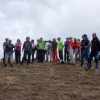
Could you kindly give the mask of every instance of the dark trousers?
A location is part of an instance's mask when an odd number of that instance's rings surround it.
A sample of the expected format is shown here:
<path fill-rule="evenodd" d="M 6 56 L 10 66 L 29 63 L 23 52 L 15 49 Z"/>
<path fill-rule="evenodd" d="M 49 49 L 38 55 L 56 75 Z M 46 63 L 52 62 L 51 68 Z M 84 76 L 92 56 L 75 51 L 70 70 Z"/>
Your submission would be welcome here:
<path fill-rule="evenodd" d="M 94 56 L 95 59 L 95 69 L 98 69 L 98 59 L 99 59 L 98 55 L 98 51 L 92 51 L 90 54 L 88 61 L 88 68 L 91 68 L 91 61 Z"/>
<path fill-rule="evenodd" d="M 67 61 L 69 61 L 69 55 L 67 49 L 64 49 L 64 59 L 66 61 L 66 58 L 67 58 Z M 67 57 L 66 57 L 67 56 Z"/>
<path fill-rule="evenodd" d="M 81 57 L 81 64 L 82 66 L 84 62 L 84 58 L 85 56 L 87 61 L 88 61 L 89 55 L 89 49 L 88 48 L 84 50 Z"/>
<path fill-rule="evenodd" d="M 34 62 L 34 52 L 32 52 L 32 62 Z"/>
<path fill-rule="evenodd" d="M 44 50 L 43 60 L 44 59 L 45 61 L 45 57 L 47 50 Z"/>
<path fill-rule="evenodd" d="M 39 62 L 43 62 L 44 56 L 44 50 L 39 50 L 39 48 L 37 54 L 38 52 L 38 58 Z"/>
<path fill-rule="evenodd" d="M 63 50 L 59 50 L 59 56 L 60 60 L 64 61 L 63 60 Z"/>
<path fill-rule="evenodd" d="M 31 51 L 24 51 L 24 55 L 22 61 L 22 65 L 25 60 L 26 60 L 26 56 L 28 55 L 27 65 L 28 64 L 30 63 L 30 59 Z"/>
<path fill-rule="evenodd" d="M 21 51 L 19 50 L 15 50 L 15 57 L 17 65 L 19 63 L 20 63 Z"/>

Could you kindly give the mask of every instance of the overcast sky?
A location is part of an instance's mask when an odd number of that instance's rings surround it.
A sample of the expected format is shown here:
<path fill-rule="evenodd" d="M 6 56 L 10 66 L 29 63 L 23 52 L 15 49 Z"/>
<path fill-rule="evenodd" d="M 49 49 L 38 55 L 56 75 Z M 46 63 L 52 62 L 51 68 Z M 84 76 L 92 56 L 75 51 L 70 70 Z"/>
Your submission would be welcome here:
<path fill-rule="evenodd" d="M 46 40 L 49 40 L 53 38 L 61 37 L 64 43 L 66 37 L 73 36 L 71 37 L 81 38 L 82 33 L 83 34 L 87 34 L 91 40 L 91 34 L 95 31 L 100 39 L 100 0 L 0 0 L 0 49 L 1 47 L 0 57 L 2 57 L 2 43 L 4 42 L 6 37 L 11 38 L 14 44 L 15 44 L 17 38 L 19 38 L 23 41 L 22 42 L 24 41 L 26 36 L 28 36 L 32 38 L 30 39 L 35 39 L 35 43 L 38 38 L 43 37 L 45 41 Z"/>

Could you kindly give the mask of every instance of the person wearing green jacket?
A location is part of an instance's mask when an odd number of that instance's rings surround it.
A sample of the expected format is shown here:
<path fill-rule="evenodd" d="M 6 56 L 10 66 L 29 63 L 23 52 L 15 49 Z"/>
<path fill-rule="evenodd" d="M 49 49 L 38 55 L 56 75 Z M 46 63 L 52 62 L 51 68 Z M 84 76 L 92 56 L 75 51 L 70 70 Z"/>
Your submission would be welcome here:
<path fill-rule="evenodd" d="M 37 51 L 38 55 L 38 59 L 40 63 L 43 63 L 43 57 L 44 53 L 45 43 L 41 37 L 38 42 L 37 49 L 38 47 L 38 53 Z"/>

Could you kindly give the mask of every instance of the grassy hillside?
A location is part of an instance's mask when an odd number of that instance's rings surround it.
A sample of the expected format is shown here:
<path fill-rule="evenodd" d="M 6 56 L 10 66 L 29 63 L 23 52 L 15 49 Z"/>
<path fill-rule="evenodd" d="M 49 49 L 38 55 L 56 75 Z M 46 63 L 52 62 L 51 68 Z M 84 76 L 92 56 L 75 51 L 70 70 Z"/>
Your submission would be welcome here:
<path fill-rule="evenodd" d="M 85 66 L 80 68 L 78 62 L 77 65 L 73 66 L 65 64 L 66 65 L 60 65 L 60 63 L 50 63 L 44 62 L 43 64 L 41 63 L 29 64 L 31 65 L 26 66 L 26 64 L 25 64 L 22 66 L 15 64 L 14 65 L 12 68 L 8 66 L 9 67 L 4 68 L 1 62 L 0 65 L 0 100 L 100 100 L 100 72 L 99 70 L 98 74 L 93 71 L 94 66 L 90 71 L 85 71 Z"/>

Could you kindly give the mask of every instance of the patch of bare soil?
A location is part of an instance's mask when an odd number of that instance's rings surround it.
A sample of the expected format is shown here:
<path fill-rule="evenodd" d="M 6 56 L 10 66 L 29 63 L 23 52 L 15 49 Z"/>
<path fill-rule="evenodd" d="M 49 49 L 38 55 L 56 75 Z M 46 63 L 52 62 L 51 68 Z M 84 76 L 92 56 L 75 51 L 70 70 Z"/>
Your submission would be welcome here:
<path fill-rule="evenodd" d="M 85 67 L 87 66 L 80 67 L 79 65 L 79 61 L 75 66 L 73 66 L 66 64 L 62 65 L 58 62 L 59 63 L 50 63 L 45 62 L 43 63 L 37 63 L 28 65 L 28 66 L 25 64 L 22 66 L 15 64 L 14 63 L 14 67 L 11 68 L 10 66 L 4 68 L 2 63 L 0 63 L 0 100 L 100 100 L 100 71 L 97 72 L 99 73 L 94 72 L 94 61 L 92 65 L 93 65 L 92 69 L 88 71 L 85 71 Z"/>

